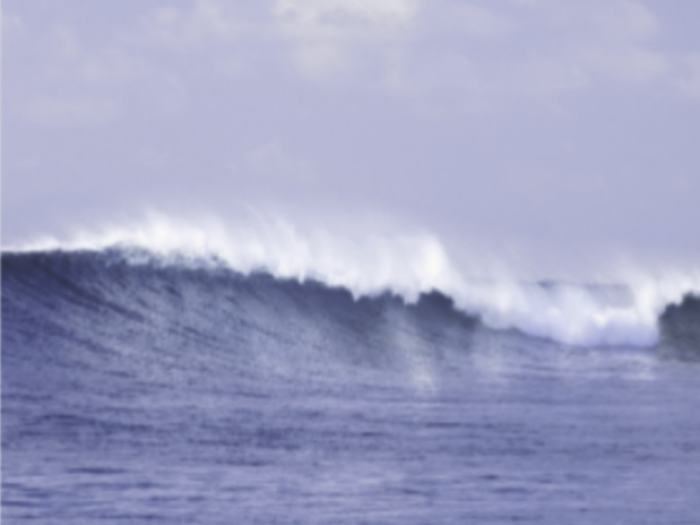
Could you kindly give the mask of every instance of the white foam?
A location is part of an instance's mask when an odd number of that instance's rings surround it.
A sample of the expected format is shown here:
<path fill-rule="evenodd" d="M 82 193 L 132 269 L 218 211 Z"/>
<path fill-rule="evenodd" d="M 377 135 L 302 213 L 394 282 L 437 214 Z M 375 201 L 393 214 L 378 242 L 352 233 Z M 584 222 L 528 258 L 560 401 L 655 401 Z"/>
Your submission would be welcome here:
<path fill-rule="evenodd" d="M 302 230 L 279 218 L 258 217 L 227 228 L 215 220 L 179 221 L 152 213 L 146 220 L 137 224 L 78 233 L 67 239 L 45 238 L 40 241 L 9 249 L 13 251 L 82 250 L 100 250 L 113 247 L 146 249 L 165 261 L 174 256 L 185 257 L 194 262 L 215 258 L 243 274 L 262 269 L 280 278 L 315 279 L 332 286 L 346 287 L 357 297 L 390 291 L 414 302 L 421 293 L 437 290 L 452 297 L 458 307 L 468 313 L 480 316 L 486 325 L 500 329 L 517 329 L 532 335 L 554 339 L 571 345 L 651 345 L 658 339 L 658 317 L 668 305 L 679 302 L 685 294 L 700 291 L 700 271 L 654 275 L 628 271 L 617 294 L 583 285 L 561 284 L 548 285 L 524 284 L 513 278 L 472 279 L 460 273 L 437 238 L 427 232 L 356 235 L 336 235 L 317 227 Z"/>

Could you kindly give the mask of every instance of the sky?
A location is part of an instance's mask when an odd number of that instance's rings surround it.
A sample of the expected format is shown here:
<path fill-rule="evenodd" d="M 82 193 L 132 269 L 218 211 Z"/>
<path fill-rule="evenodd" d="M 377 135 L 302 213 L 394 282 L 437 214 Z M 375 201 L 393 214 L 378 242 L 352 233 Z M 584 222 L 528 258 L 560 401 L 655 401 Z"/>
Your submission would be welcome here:
<path fill-rule="evenodd" d="M 626 0 L 240 0 L 121 0 L 113 3 L 84 0 L 2 0 L 2 245 L 138 216 L 152 210 L 180 217 L 207 214 L 231 221 L 243 210 L 266 210 L 308 224 L 400 224 L 433 232 L 464 259 L 478 251 L 553 265 L 587 264 L 612 256 L 700 261 L 700 31 L 700 1 Z"/>

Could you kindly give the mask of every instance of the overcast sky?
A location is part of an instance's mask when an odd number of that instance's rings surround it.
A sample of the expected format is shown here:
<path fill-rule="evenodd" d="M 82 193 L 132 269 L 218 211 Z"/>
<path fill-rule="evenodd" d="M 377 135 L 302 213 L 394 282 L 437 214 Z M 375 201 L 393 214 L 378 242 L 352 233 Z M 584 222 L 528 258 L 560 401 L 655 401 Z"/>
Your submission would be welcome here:
<path fill-rule="evenodd" d="M 490 248 L 524 246 L 557 254 L 622 252 L 700 258 L 700 3 L 695 0 L 655 1 L 621 0 L 367 0 L 179 1 L 3 0 L 2 5 L 2 183 L 3 244 L 13 244 L 37 235 L 136 216 L 150 208 L 174 215 L 205 212 L 225 218 L 244 208 L 263 208 L 316 221 L 383 217 L 430 230 L 452 243 L 474 238 Z"/>

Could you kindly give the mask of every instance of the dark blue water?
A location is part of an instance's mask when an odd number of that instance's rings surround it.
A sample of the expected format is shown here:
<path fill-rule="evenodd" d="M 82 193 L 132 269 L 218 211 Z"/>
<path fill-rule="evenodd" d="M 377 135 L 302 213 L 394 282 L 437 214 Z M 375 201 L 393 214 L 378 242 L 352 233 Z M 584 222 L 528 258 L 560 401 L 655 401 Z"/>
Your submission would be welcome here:
<path fill-rule="evenodd" d="M 665 524 L 700 524 L 700 306 L 692 298 L 663 315 L 661 342 L 650 348 L 591 348 L 567 347 L 514 332 L 493 331 L 455 310 L 448 298 L 432 293 L 410 307 L 391 296 L 355 301 L 347 291 L 279 280 L 263 275 L 245 277 L 220 268 L 194 269 L 179 265 L 129 264 L 115 252 L 4 254 L 2 290 L 2 511 L 3 523 L 205 523 L 392 523 Z"/>

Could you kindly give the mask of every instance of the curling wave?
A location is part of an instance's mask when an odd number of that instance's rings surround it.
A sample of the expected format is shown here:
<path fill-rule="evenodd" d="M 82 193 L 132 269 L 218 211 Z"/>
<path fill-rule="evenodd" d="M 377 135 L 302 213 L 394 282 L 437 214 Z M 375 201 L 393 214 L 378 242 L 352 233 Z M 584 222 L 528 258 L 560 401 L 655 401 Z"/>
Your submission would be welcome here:
<path fill-rule="evenodd" d="M 448 297 L 458 310 L 494 329 L 513 330 L 571 345 L 593 346 L 654 345 L 660 337 L 660 318 L 672 307 L 700 291 L 700 273 L 685 273 L 653 277 L 638 274 L 616 285 L 597 285 L 554 282 L 523 282 L 509 278 L 471 278 L 460 273 L 437 238 L 427 233 L 407 235 L 374 235 L 357 239 L 332 236 L 325 231 L 302 232 L 282 220 L 260 220 L 240 228 L 225 228 L 214 222 L 196 226 L 155 215 L 141 225 L 80 234 L 67 241 L 50 239 L 5 250 L 7 254 L 43 254 L 51 259 L 51 253 L 66 252 L 107 253 L 132 266 L 181 267 L 207 269 L 227 268 L 243 275 L 264 272 L 278 279 L 306 282 L 315 281 L 329 287 L 346 289 L 356 299 L 387 294 L 398 296 L 411 305 L 432 291 Z"/>

